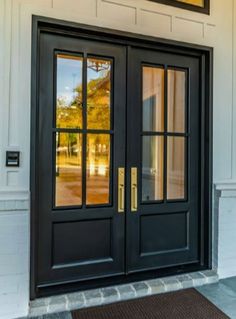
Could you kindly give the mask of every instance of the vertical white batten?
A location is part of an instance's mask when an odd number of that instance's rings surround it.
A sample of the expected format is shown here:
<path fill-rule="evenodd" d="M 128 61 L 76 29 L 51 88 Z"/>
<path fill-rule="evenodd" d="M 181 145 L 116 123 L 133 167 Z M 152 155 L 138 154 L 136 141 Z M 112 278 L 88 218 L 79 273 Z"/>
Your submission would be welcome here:
<path fill-rule="evenodd" d="M 235 38 L 236 34 L 236 5 L 234 0 L 232 14 L 233 12 L 233 29 L 232 33 L 233 51 L 233 58 L 232 65 L 233 63 L 232 70 L 234 76 L 233 77 L 233 88 L 232 93 L 233 97 L 232 110 L 232 178 L 236 180 L 236 123 L 236 77 L 236 42 Z"/>
<path fill-rule="evenodd" d="M 5 22 L 6 24 L 5 17 L 5 2 L 6 1 L 2 0 L 0 2 L 0 70 L 2 70 L 0 73 L 0 95 L 2 98 L 2 103 L 0 103 L 0 149 L 3 149 L 3 145 L 4 133 L 3 127 L 4 109 L 5 102 L 4 101 L 4 83 L 5 81 L 4 76 L 5 72 L 4 67 L 4 49 L 5 29 Z M 0 170 L 0 182 L 3 178 L 3 172 L 4 171 Z M 0 160 L 0 169 L 2 166 L 3 158 L 1 155 Z M 1 189 L 1 184 L 0 187 Z"/>

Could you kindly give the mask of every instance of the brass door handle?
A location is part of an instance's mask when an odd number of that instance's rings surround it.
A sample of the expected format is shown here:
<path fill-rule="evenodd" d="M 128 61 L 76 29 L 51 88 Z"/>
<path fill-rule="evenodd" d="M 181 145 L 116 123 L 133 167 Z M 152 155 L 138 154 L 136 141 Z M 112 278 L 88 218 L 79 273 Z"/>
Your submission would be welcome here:
<path fill-rule="evenodd" d="M 123 168 L 118 168 L 118 212 L 123 213 L 125 210 L 124 205 L 125 195 L 124 197 L 125 187 L 125 169 Z"/>
<path fill-rule="evenodd" d="M 137 210 L 137 204 L 138 200 L 137 195 L 137 169 L 136 167 L 132 167 L 131 170 L 131 210 L 132 212 L 136 212 Z"/>

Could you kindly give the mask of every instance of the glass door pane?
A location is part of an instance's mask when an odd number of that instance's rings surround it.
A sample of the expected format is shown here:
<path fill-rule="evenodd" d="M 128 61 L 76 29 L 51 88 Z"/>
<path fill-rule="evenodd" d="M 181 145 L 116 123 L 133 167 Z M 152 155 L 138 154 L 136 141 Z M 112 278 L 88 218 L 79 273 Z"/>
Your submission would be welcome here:
<path fill-rule="evenodd" d="M 111 168 L 110 161 L 110 135 L 106 134 L 87 134 L 87 174 L 86 197 L 86 205 L 107 204 L 110 202 L 110 172 Z"/>
<path fill-rule="evenodd" d="M 143 152 L 142 159 L 143 163 L 142 174 L 142 200 L 144 201 L 163 200 L 163 177 L 164 147 L 164 138 L 161 136 L 143 136 Z"/>
<path fill-rule="evenodd" d="M 112 61 L 107 59 L 90 57 L 87 60 L 87 133 L 86 140 L 87 138 L 86 178 L 86 205 L 95 205 L 110 204 L 110 189 L 111 167 L 110 157 L 111 143 L 111 130 L 112 90 L 112 82 L 111 78 L 112 66 Z M 93 130 L 93 134 L 89 134 L 90 130 Z"/>
<path fill-rule="evenodd" d="M 164 100 L 165 90 L 164 83 L 165 73 L 164 68 L 145 65 L 142 68 L 142 85 L 143 89 L 142 96 L 143 114 L 142 153 L 142 201 L 158 201 L 163 200 L 164 191 L 163 187 L 164 171 L 163 172 L 164 166 Z"/>
<path fill-rule="evenodd" d="M 168 72 L 168 132 L 175 132 L 184 133 L 185 131 L 186 106 L 186 71 L 173 70 L 169 69 Z"/>
<path fill-rule="evenodd" d="M 55 194 L 55 206 L 74 206 L 82 204 L 82 142 L 82 135 L 73 133 L 56 133 L 56 166 L 55 177 L 56 181 Z"/>
<path fill-rule="evenodd" d="M 185 197 L 185 137 L 168 137 L 167 142 L 167 200 L 184 199 Z"/>
<path fill-rule="evenodd" d="M 142 100 L 143 106 L 143 131 L 164 131 L 164 69 L 161 68 L 144 66 L 143 69 L 143 102 Z"/>
<path fill-rule="evenodd" d="M 204 7 L 204 0 L 178 0 L 176 1 L 182 2 L 187 4 L 196 5 L 194 6 Z"/>
<path fill-rule="evenodd" d="M 168 92 L 167 109 L 168 118 L 167 119 L 167 133 L 168 131 L 167 143 L 167 200 L 184 200 L 186 195 L 185 193 L 186 189 L 186 173 L 188 165 L 186 162 L 186 145 L 188 137 L 187 134 L 187 76 L 187 70 L 173 69 L 167 69 L 168 86 L 167 91 Z"/>
<path fill-rule="evenodd" d="M 57 90 L 56 97 L 57 101 L 56 106 L 56 128 L 82 128 L 82 108 L 83 103 L 82 90 L 82 78 L 83 58 L 78 56 L 74 56 L 62 54 L 57 54 Z"/>
<path fill-rule="evenodd" d="M 94 58 L 89 58 L 87 61 L 87 129 L 102 129 L 109 130 L 111 126 L 110 124 L 111 104 L 111 61 L 107 60 L 100 59 Z"/>

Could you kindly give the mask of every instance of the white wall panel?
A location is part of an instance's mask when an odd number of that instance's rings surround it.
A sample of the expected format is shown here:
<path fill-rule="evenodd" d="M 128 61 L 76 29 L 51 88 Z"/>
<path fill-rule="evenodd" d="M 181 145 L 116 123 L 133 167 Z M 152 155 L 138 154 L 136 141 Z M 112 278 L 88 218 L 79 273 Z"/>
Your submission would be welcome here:
<path fill-rule="evenodd" d="M 38 4 L 38 6 L 51 7 L 53 6 L 53 1 L 55 0 L 12 0 L 15 2 L 19 3 L 19 5 L 32 5 L 32 3 L 37 6 Z M 78 0 L 80 1 L 82 0 Z"/>
<path fill-rule="evenodd" d="M 18 180 L 19 172 L 17 171 L 8 171 L 7 174 L 7 186 L 12 187 L 17 187 L 18 185 Z"/>
<path fill-rule="evenodd" d="M 232 97 L 233 93 L 232 89 L 233 77 L 233 69 L 232 71 L 233 57 L 232 30 L 233 22 L 233 14 L 232 10 L 233 6 L 233 1 L 228 1 L 224 3 L 223 8 L 220 7 L 220 3 L 217 2 L 217 30 L 216 41 L 217 45 L 214 56 L 214 103 L 213 112 L 214 134 L 214 151 L 213 155 L 214 171 L 214 180 L 221 179 L 230 179 L 232 176 L 232 110 L 233 102 Z M 224 10 L 221 13 L 220 10 Z M 228 17 L 223 19 L 222 17 Z"/>
<path fill-rule="evenodd" d="M 11 45 L 11 27 L 12 21 L 11 17 L 12 11 L 12 6 L 11 1 L 1 0 L 1 9 L 0 14 L 3 15 L 1 19 L 3 23 L 2 27 L 1 38 L 2 43 L 0 44 L 2 57 L 1 75 L 0 79 L 1 83 L 2 97 L 0 105 L 0 144 L 1 148 L 0 159 L 1 157 L 0 164 L 0 190 L 6 186 L 6 171 L 4 166 L 5 164 L 4 160 L 5 158 L 5 148 L 8 143 L 8 129 L 9 117 L 8 113 L 10 100 L 10 75 L 11 71 L 10 67 Z"/>
<path fill-rule="evenodd" d="M 137 10 L 135 6 L 130 6 L 120 3 L 114 1 L 102 0 L 100 1 L 99 2 L 99 10 L 98 12 L 99 18 L 104 19 L 111 20 L 127 25 L 132 24 L 136 24 L 136 10 Z"/>
<path fill-rule="evenodd" d="M 140 26 L 151 29 L 157 29 L 160 33 L 164 31 L 166 33 L 168 32 L 169 34 L 172 30 L 172 15 L 164 14 L 160 12 L 152 11 L 141 9 L 140 12 L 140 18 L 139 22 Z"/>
<path fill-rule="evenodd" d="M 53 0 L 53 8 L 58 9 L 62 9 L 63 11 L 65 10 L 69 12 L 73 12 L 79 14 L 79 15 L 96 16 L 96 4 L 97 0 L 77 0 L 79 1 L 71 0 Z"/>
<path fill-rule="evenodd" d="M 217 26 L 214 24 L 212 24 L 206 23 L 204 29 L 204 37 L 206 40 L 207 41 L 216 42 L 217 38 Z"/>
<path fill-rule="evenodd" d="M 173 32 L 178 34 L 181 35 L 182 39 L 186 41 L 187 38 L 190 42 L 192 38 L 193 39 L 203 38 L 204 36 L 204 23 L 202 22 L 197 21 L 180 17 L 175 17 L 173 24 Z"/>

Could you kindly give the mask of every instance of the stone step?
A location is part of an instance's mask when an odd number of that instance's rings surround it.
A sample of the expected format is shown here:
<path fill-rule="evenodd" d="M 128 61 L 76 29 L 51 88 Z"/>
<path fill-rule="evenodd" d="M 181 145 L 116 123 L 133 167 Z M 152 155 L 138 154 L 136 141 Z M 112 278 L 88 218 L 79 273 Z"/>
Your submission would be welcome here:
<path fill-rule="evenodd" d="M 194 287 L 198 287 L 204 285 L 218 282 L 219 278 L 216 272 L 212 270 L 207 270 L 205 271 L 195 272 L 186 274 L 137 282 L 109 287 L 78 292 L 38 299 L 30 302 L 29 317 L 35 317 L 48 314 L 67 311 L 89 307 L 103 305 L 119 301 L 123 301 L 131 299 L 169 292 Z"/>

